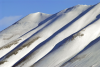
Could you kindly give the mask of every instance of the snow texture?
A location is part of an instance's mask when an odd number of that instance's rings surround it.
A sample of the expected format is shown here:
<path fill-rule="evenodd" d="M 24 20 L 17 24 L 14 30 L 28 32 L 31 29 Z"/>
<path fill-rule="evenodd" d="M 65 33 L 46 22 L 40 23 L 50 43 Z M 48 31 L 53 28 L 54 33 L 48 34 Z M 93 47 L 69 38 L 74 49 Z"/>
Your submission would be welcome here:
<path fill-rule="evenodd" d="M 0 67 L 100 67 L 100 48 L 99 50 L 100 44 L 100 3 L 97 3 L 99 4 L 89 6 L 85 5 L 78 5 L 61 11 L 51 15 L 39 12 L 30 14 L 18 21 L 11 25 L 11 26 L 0 32 Z"/>

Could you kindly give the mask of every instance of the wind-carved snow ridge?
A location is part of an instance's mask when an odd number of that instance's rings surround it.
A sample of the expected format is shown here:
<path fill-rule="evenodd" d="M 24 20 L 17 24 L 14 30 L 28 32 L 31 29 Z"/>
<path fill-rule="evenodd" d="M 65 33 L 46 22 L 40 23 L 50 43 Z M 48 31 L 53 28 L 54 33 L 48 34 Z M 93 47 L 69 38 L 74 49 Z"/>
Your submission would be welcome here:
<path fill-rule="evenodd" d="M 99 46 L 100 37 L 99 37 L 90 43 L 88 44 L 90 45 L 86 46 L 86 48 L 79 53 L 73 58 L 61 66 L 64 67 L 68 67 L 66 66 L 75 67 L 73 66 L 79 67 L 81 65 L 83 67 L 99 67 L 100 66 L 99 62 L 100 64 L 99 60 L 100 60 L 99 57 L 100 54 L 98 53 L 99 49 L 100 44 Z M 83 61 L 88 60 L 85 62 Z M 94 53 L 95 51 L 95 55 Z M 91 57 L 92 55 L 92 59 Z M 98 59 L 96 59 L 97 57 Z M 90 57 L 90 58 L 89 59 L 89 57 Z M 94 57 L 95 57 L 95 58 L 94 59 Z M 96 61 L 93 61 L 94 60 Z"/>
<path fill-rule="evenodd" d="M 39 12 L 30 14 L 18 21 L 11 26 L 1 32 L 0 33 L 0 67 L 76 67 L 99 67 L 100 65 L 100 61 L 99 57 L 100 53 L 99 49 L 100 31 L 99 24 L 100 26 L 100 7 L 99 9 L 100 3 L 98 3 L 98 4 L 90 6 L 84 5 L 79 5 L 63 10 L 51 15 Z"/>
<path fill-rule="evenodd" d="M 56 17 L 52 20 L 51 19 L 50 23 L 46 24 L 49 25 L 50 24 L 58 18 L 61 16 L 58 16 Z M 21 43 L 20 46 L 22 44 L 29 39 L 30 39 L 30 37 L 32 37 L 34 34 Z M 42 31 L 40 30 L 38 31 L 36 32 L 38 33 L 40 31 Z M 55 13 L 54 17 L 56 15 Z M 59 14 L 58 13 L 58 15 L 59 15 Z M 44 26 L 44 28 L 45 28 L 45 27 Z M 35 32 L 35 34 L 36 34 L 36 33 Z M 19 46 L 20 45 L 18 45 L 18 46 Z M 4 57 L 5 57 L 5 56 L 4 55 Z"/>
<path fill-rule="evenodd" d="M 66 25 L 65 29 L 67 27 Z M 64 29 L 63 27 L 62 29 Z"/>

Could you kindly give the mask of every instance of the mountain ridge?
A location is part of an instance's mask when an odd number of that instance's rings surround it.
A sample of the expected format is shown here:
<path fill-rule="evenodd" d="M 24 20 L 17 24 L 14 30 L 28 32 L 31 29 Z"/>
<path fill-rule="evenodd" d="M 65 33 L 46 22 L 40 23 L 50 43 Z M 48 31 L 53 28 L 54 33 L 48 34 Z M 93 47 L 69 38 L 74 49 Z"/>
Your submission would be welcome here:
<path fill-rule="evenodd" d="M 48 15 L 50 14 L 45 14 L 40 12 L 34 13 L 28 15 L 24 18 L 19 21 L 15 24 L 9 29 L 8 30 L 8 34 L 6 30 L 4 33 L 0 33 L 1 37 L 0 38 L 0 54 L 1 52 L 0 61 L 0 66 L 7 67 L 46 67 L 61 67 L 59 66 L 65 67 L 63 66 L 69 67 L 67 64 L 63 65 L 64 63 L 68 61 L 75 56 L 81 51 L 90 43 L 95 40 L 100 36 L 99 21 L 100 23 L 100 7 L 99 9 L 100 3 L 95 5 L 90 6 L 78 5 L 61 11 L 54 14 Z M 89 66 L 93 65 L 94 61 L 93 63 L 88 64 Z M 92 50 L 91 47 L 90 47 L 87 52 L 91 50 Z M 72 66 L 73 67 L 73 63 L 69 65 Z M 99 67 L 99 62 L 97 64 Z M 26 60 L 22 60 L 26 58 Z M 87 67 L 85 66 L 83 65 L 83 67 Z M 75 63 L 78 64 L 79 62 Z M 31 21 L 33 22 L 28 22 Z M 94 41 L 97 42 L 99 41 Z M 11 60 L 14 59 L 16 60 Z M 81 66 L 76 66 L 79 67 Z M 98 44 L 97 46 L 99 46 Z M 83 51 L 82 53 L 84 53 Z M 82 60 L 81 62 L 83 62 Z M 18 32 L 20 33 L 17 33 Z M 21 54 L 22 53 L 24 54 Z M 80 54 L 79 55 L 80 57 Z"/>

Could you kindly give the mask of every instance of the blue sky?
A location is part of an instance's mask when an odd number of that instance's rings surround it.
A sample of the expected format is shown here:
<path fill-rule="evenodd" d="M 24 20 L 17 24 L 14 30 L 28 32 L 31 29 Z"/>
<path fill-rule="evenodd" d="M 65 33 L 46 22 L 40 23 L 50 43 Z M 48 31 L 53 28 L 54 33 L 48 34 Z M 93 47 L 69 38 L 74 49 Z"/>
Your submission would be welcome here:
<path fill-rule="evenodd" d="M 31 13 L 40 12 L 46 13 L 49 14 L 53 14 L 64 9 L 74 6 L 79 4 L 86 5 L 92 5 L 96 4 L 100 2 L 100 0 L 0 0 L 0 31 L 1 31 L 9 26 L 20 19 L 27 15 Z"/>

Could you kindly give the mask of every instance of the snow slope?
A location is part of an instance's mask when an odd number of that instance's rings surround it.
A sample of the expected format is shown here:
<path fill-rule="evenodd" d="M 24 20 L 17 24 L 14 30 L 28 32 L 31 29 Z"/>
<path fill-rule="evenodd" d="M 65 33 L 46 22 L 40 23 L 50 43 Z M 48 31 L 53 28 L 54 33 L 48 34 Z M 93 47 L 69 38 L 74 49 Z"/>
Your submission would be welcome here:
<path fill-rule="evenodd" d="M 100 67 L 100 38 L 99 36 L 96 40 L 91 43 L 90 42 L 90 46 L 93 42 L 97 42 L 90 47 L 92 48 L 89 48 L 83 52 L 74 57 L 73 59 L 66 63 L 67 64 L 62 65 L 62 67 L 80 67 L 78 66 L 85 67 Z"/>
<path fill-rule="evenodd" d="M 34 28 L 37 27 L 40 22 L 44 20 L 50 16 L 51 16 L 51 15 L 38 12 L 36 13 L 30 14 L 22 19 L 15 23 L 11 26 L 4 30 L 0 32 L 0 47 L 1 47 L 10 42 L 14 40 L 15 39 L 16 39 L 25 33 Z"/>
<path fill-rule="evenodd" d="M 18 21 L 11 26 L 4 30 L 0 32 L 0 67 L 75 67 L 73 66 L 79 67 L 81 66 L 86 67 L 90 67 L 88 66 L 94 67 L 92 66 L 98 67 L 100 66 L 99 63 L 100 59 L 96 59 L 99 58 L 99 41 L 96 40 L 99 40 L 100 32 L 99 24 L 100 20 L 100 7 L 99 9 L 100 3 L 98 3 L 98 4 L 90 6 L 84 5 L 78 5 L 61 11 L 51 15 L 38 12 L 36 13 L 30 14 L 27 16 Z M 91 45 L 90 43 L 93 41 L 94 42 L 95 40 L 96 44 L 91 47 L 88 47 L 87 50 L 85 50 L 86 46 Z M 82 60 L 79 59 L 82 58 Z M 91 61 L 95 60 L 94 61 L 94 62 Z M 91 60 L 89 59 L 92 58 Z M 78 55 L 78 59 L 77 57 Z M 87 60 L 87 64 L 86 62 Z M 95 49 L 96 48 L 98 49 Z M 98 55 L 95 55 L 96 54 Z"/>

